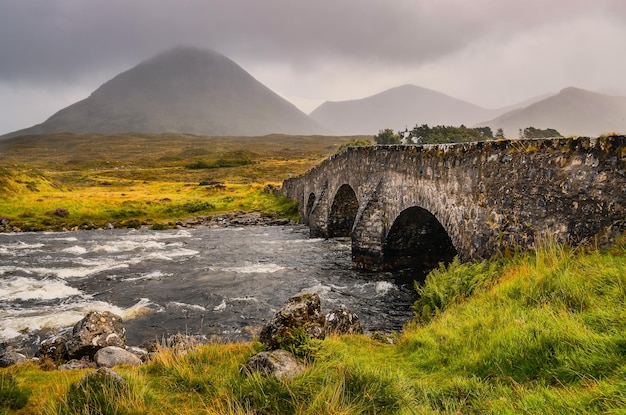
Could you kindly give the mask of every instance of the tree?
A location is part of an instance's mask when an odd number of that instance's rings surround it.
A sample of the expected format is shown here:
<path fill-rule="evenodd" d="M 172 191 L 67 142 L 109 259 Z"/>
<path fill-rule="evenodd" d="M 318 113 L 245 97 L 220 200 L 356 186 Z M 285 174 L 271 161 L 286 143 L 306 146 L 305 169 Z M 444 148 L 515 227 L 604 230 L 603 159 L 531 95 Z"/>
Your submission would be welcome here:
<path fill-rule="evenodd" d="M 410 133 L 410 137 L 415 139 L 414 142 L 418 142 L 422 144 L 455 143 L 464 142 L 481 141 L 486 138 L 478 128 L 468 128 L 462 124 L 460 127 L 446 126 L 441 125 L 430 127 L 426 124 L 422 124 L 420 127 L 416 125 Z"/>
<path fill-rule="evenodd" d="M 338 152 L 343 150 L 344 149 L 350 147 L 366 146 L 370 146 L 373 144 L 368 140 L 360 139 L 356 139 L 340 145 L 338 148 Z"/>
<path fill-rule="evenodd" d="M 490 139 L 494 138 L 492 130 L 490 127 L 486 126 L 487 127 L 480 127 L 474 128 L 484 137 Z"/>
<path fill-rule="evenodd" d="M 380 131 L 374 138 L 377 144 L 400 144 L 400 136 L 391 129 L 387 128 Z"/>
<path fill-rule="evenodd" d="M 498 128 L 496 131 L 495 138 L 498 139 L 502 139 L 506 136 L 504 136 L 504 132 L 502 128 Z"/>
<path fill-rule="evenodd" d="M 545 129 L 541 129 L 530 126 L 522 130 L 520 128 L 520 138 L 544 138 L 559 137 L 563 136 L 555 129 L 549 128 Z"/>

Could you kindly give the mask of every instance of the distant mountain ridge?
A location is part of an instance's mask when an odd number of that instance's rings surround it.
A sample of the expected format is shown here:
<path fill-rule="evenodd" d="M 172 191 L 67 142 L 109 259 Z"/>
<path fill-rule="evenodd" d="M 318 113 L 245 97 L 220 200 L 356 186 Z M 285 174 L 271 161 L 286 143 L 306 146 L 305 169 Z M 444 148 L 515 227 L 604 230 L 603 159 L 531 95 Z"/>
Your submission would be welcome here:
<path fill-rule="evenodd" d="M 178 47 L 153 57 L 122 73 L 102 85 L 87 98 L 57 112 L 41 124 L 3 136 L 7 137 L 20 135 L 62 132 L 87 133 L 109 133 L 132 132 L 161 133 L 173 132 L 215 136 L 224 135 L 263 135 L 272 133 L 303 134 L 321 133 L 325 130 L 303 112 L 259 82 L 233 61 L 216 52 L 187 47 Z"/>
<path fill-rule="evenodd" d="M 563 135 L 597 135 L 609 132 L 626 133 L 626 97 L 606 95 L 577 88 L 565 88 L 556 95 L 535 97 L 515 105 L 497 109 L 487 109 L 433 90 L 413 85 L 402 85 L 365 98 L 345 101 L 327 101 L 308 115 L 266 87 L 233 61 L 217 52 L 187 47 L 177 47 L 155 56 L 116 76 L 98 88 L 87 98 L 62 109 L 40 124 L 4 135 L 0 139 L 23 135 L 65 132 L 76 133 L 182 133 L 211 136 L 259 136 L 273 133 L 296 134 L 373 135 L 386 128 L 397 130 L 412 129 L 415 125 L 490 126 L 494 132 L 501 127 L 507 137 L 516 138 L 519 130 L 529 127 L 557 129 Z"/>
<path fill-rule="evenodd" d="M 531 126 L 538 128 L 553 128 L 557 130 L 563 135 L 580 135 L 595 136 L 605 133 L 617 132 L 621 133 L 626 132 L 626 97 L 606 95 L 578 88 L 570 87 L 562 90 L 557 94 L 522 108 L 508 112 L 488 121 L 481 122 L 477 126 L 489 126 L 493 129 L 502 128 L 507 137 L 514 138 L 518 136 L 518 130 Z"/>
<path fill-rule="evenodd" d="M 518 104 L 498 109 L 486 109 L 432 90 L 412 85 L 403 85 L 363 99 L 335 102 L 327 102 L 321 105 L 311 113 L 311 117 L 337 134 L 375 134 L 385 128 L 400 130 L 406 127 L 410 129 L 416 125 L 427 124 L 431 126 L 440 125 L 478 127 L 489 126 L 494 132 L 499 128 L 503 128 L 506 137 L 517 138 L 520 130 L 528 127 L 543 128 L 554 128 L 564 135 L 583 135 L 596 136 L 604 133 L 615 132 L 622 133 L 626 132 L 626 97 L 611 96 L 572 87 L 563 89 L 557 94 L 547 94 L 529 99 Z"/>
<path fill-rule="evenodd" d="M 327 101 L 309 114 L 312 118 L 336 134 L 375 134 L 385 128 L 401 129 L 405 127 L 411 128 L 417 124 L 444 125 L 471 125 L 494 116 L 498 113 L 452 97 L 436 91 L 413 85 L 402 85 L 362 99 L 335 102 Z"/>

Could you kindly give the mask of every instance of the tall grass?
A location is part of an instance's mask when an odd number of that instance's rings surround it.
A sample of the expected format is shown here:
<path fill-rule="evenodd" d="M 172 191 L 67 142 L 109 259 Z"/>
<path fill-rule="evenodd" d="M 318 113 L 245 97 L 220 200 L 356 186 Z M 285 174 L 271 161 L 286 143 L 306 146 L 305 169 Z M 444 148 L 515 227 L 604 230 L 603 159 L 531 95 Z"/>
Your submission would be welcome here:
<path fill-rule="evenodd" d="M 439 373 L 444 369 L 451 377 L 469 373 L 475 380 L 499 388 L 507 386 L 501 393 L 520 395 L 497 404 L 511 412 L 542 413 L 594 413 L 596 405 L 614 409 L 624 408 L 626 392 L 623 376 L 626 369 L 626 321 L 623 282 L 626 271 L 624 244 L 615 246 L 612 252 L 584 252 L 560 245 L 542 245 L 535 251 L 505 261 L 501 259 L 475 264 L 451 264 L 450 275 L 441 270 L 430 275 L 421 291 L 427 296 L 417 301 L 417 307 L 432 303 L 442 304 L 443 313 L 435 313 L 430 324 L 414 323 L 405 333 L 400 348 L 411 356 L 416 368 L 427 373 Z M 484 271 L 494 262 L 502 270 L 486 279 Z M 465 281 L 478 281 L 478 285 L 460 283 L 459 279 Z M 489 401 L 488 396 L 482 396 L 481 401 Z M 440 295 L 451 292 L 455 295 Z"/>
<path fill-rule="evenodd" d="M 208 344 L 181 356 L 165 349 L 145 366 L 115 368 L 128 381 L 129 389 L 116 395 L 115 413 L 244 414 L 620 414 L 626 406 L 626 242 L 626 237 L 607 250 L 584 250 L 545 243 L 532 252 L 474 263 L 453 263 L 430 274 L 420 289 L 422 296 L 416 303 L 417 317 L 406 326 L 393 346 L 362 335 L 331 337 L 316 343 L 312 355 L 307 356 L 305 373 L 290 379 L 277 379 L 239 371 L 247 358 L 262 348 L 258 343 L 235 345 Z M 74 385 L 81 375 L 39 371 L 33 364 L 10 368 L 15 383 L 30 392 L 27 405 L 21 410 L 8 409 L 9 413 L 27 413 L 43 406 L 51 413 L 66 413 Z M 113 405 L 104 397 L 101 406 Z"/>

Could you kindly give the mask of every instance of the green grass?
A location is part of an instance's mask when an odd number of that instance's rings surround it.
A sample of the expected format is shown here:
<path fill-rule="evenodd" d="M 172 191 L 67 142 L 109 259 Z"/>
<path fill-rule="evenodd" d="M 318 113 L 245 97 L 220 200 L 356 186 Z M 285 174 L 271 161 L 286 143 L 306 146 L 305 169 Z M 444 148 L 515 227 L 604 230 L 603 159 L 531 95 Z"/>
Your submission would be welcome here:
<path fill-rule="evenodd" d="M 332 337 L 320 342 L 295 337 L 289 347 L 306 362 L 307 370 L 290 381 L 243 374 L 239 370 L 249 356 L 262 349 L 258 343 L 205 345 L 182 356 L 164 349 L 146 366 L 116 368 L 128 385 L 121 389 L 106 384 L 83 388 L 74 386 L 87 371 L 48 371 L 32 362 L 0 370 L 0 414 L 64 414 L 77 413 L 158 414 L 537 414 L 624 414 L 626 406 L 626 236 L 608 250 L 582 250 L 545 242 L 534 251 L 472 263 L 455 262 L 430 273 L 424 285 L 416 287 L 421 297 L 414 305 L 415 317 L 390 345 L 365 336 Z M 291 201 L 262 192 L 266 184 L 280 184 L 284 178 L 301 173 L 354 137 L 294 137 L 288 136 L 207 138 L 194 136 L 129 134 L 112 136 L 57 134 L 0 142 L 0 215 L 23 228 L 48 229 L 111 223 L 121 226 L 166 225 L 179 218 L 243 210 L 275 212 L 293 216 L 298 212 Z"/>
<path fill-rule="evenodd" d="M 295 219 L 296 207 L 284 199 L 262 192 L 266 184 L 281 185 L 283 180 L 302 173 L 336 151 L 341 145 L 355 137 L 290 136 L 274 135 L 259 137 L 205 137 L 189 135 L 161 134 L 82 135 L 61 133 L 57 134 L 24 137 L 0 141 L 0 217 L 9 219 L 12 226 L 27 230 L 54 230 L 103 227 L 110 223 L 118 227 L 133 227 L 144 225 L 165 228 L 173 226 L 177 220 L 200 215 L 208 216 L 237 211 L 251 211 L 272 212 Z M 65 216 L 54 214 L 62 211 L 68 212 Z"/>
<path fill-rule="evenodd" d="M 114 413 L 243 414 L 624 414 L 626 406 L 626 236 L 608 250 L 582 250 L 548 243 L 534 251 L 467 264 L 455 263 L 432 272 L 420 289 L 421 297 L 415 304 L 416 316 L 396 338 L 396 344 L 386 344 L 362 335 L 332 337 L 322 341 L 299 341 L 294 347 L 304 353 L 307 371 L 289 381 L 239 373 L 248 356 L 262 349 L 259 343 L 205 345 L 184 355 L 176 355 L 172 350 L 163 350 L 149 363 L 140 367 L 120 367 L 115 369 L 128 381 L 129 388 L 115 400 Z M 23 409 L 2 409 L 7 413 L 33 413 L 44 407 L 47 414 L 78 413 L 68 410 L 75 383 L 85 372 L 46 372 L 31 363 L 0 370 L 11 377 L 11 391 L 17 387 L 29 399 Z M 99 404 L 106 409 L 111 407 L 110 401 Z"/>

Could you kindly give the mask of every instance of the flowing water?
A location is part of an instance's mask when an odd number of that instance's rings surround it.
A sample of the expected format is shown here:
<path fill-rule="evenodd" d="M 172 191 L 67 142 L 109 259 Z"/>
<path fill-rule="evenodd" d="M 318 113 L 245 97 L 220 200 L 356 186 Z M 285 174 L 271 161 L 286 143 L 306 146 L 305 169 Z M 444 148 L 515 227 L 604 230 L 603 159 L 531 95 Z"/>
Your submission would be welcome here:
<path fill-rule="evenodd" d="M 0 341 L 19 339 L 24 347 L 35 348 L 38 341 L 53 333 L 70 327 L 91 310 L 108 310 L 122 316 L 127 330 L 127 344 L 137 345 L 175 333 L 201 334 L 218 341 L 249 341 L 284 302 L 298 292 L 316 292 L 321 296 L 323 313 L 342 303 L 358 315 L 366 331 L 398 331 L 411 315 L 411 305 L 416 296 L 412 279 L 389 273 L 365 273 L 350 269 L 350 239 L 309 239 L 307 228 L 300 226 L 271 227 L 207 228 L 162 231 L 140 230 L 111 230 L 50 233 L 0 234 Z"/>

